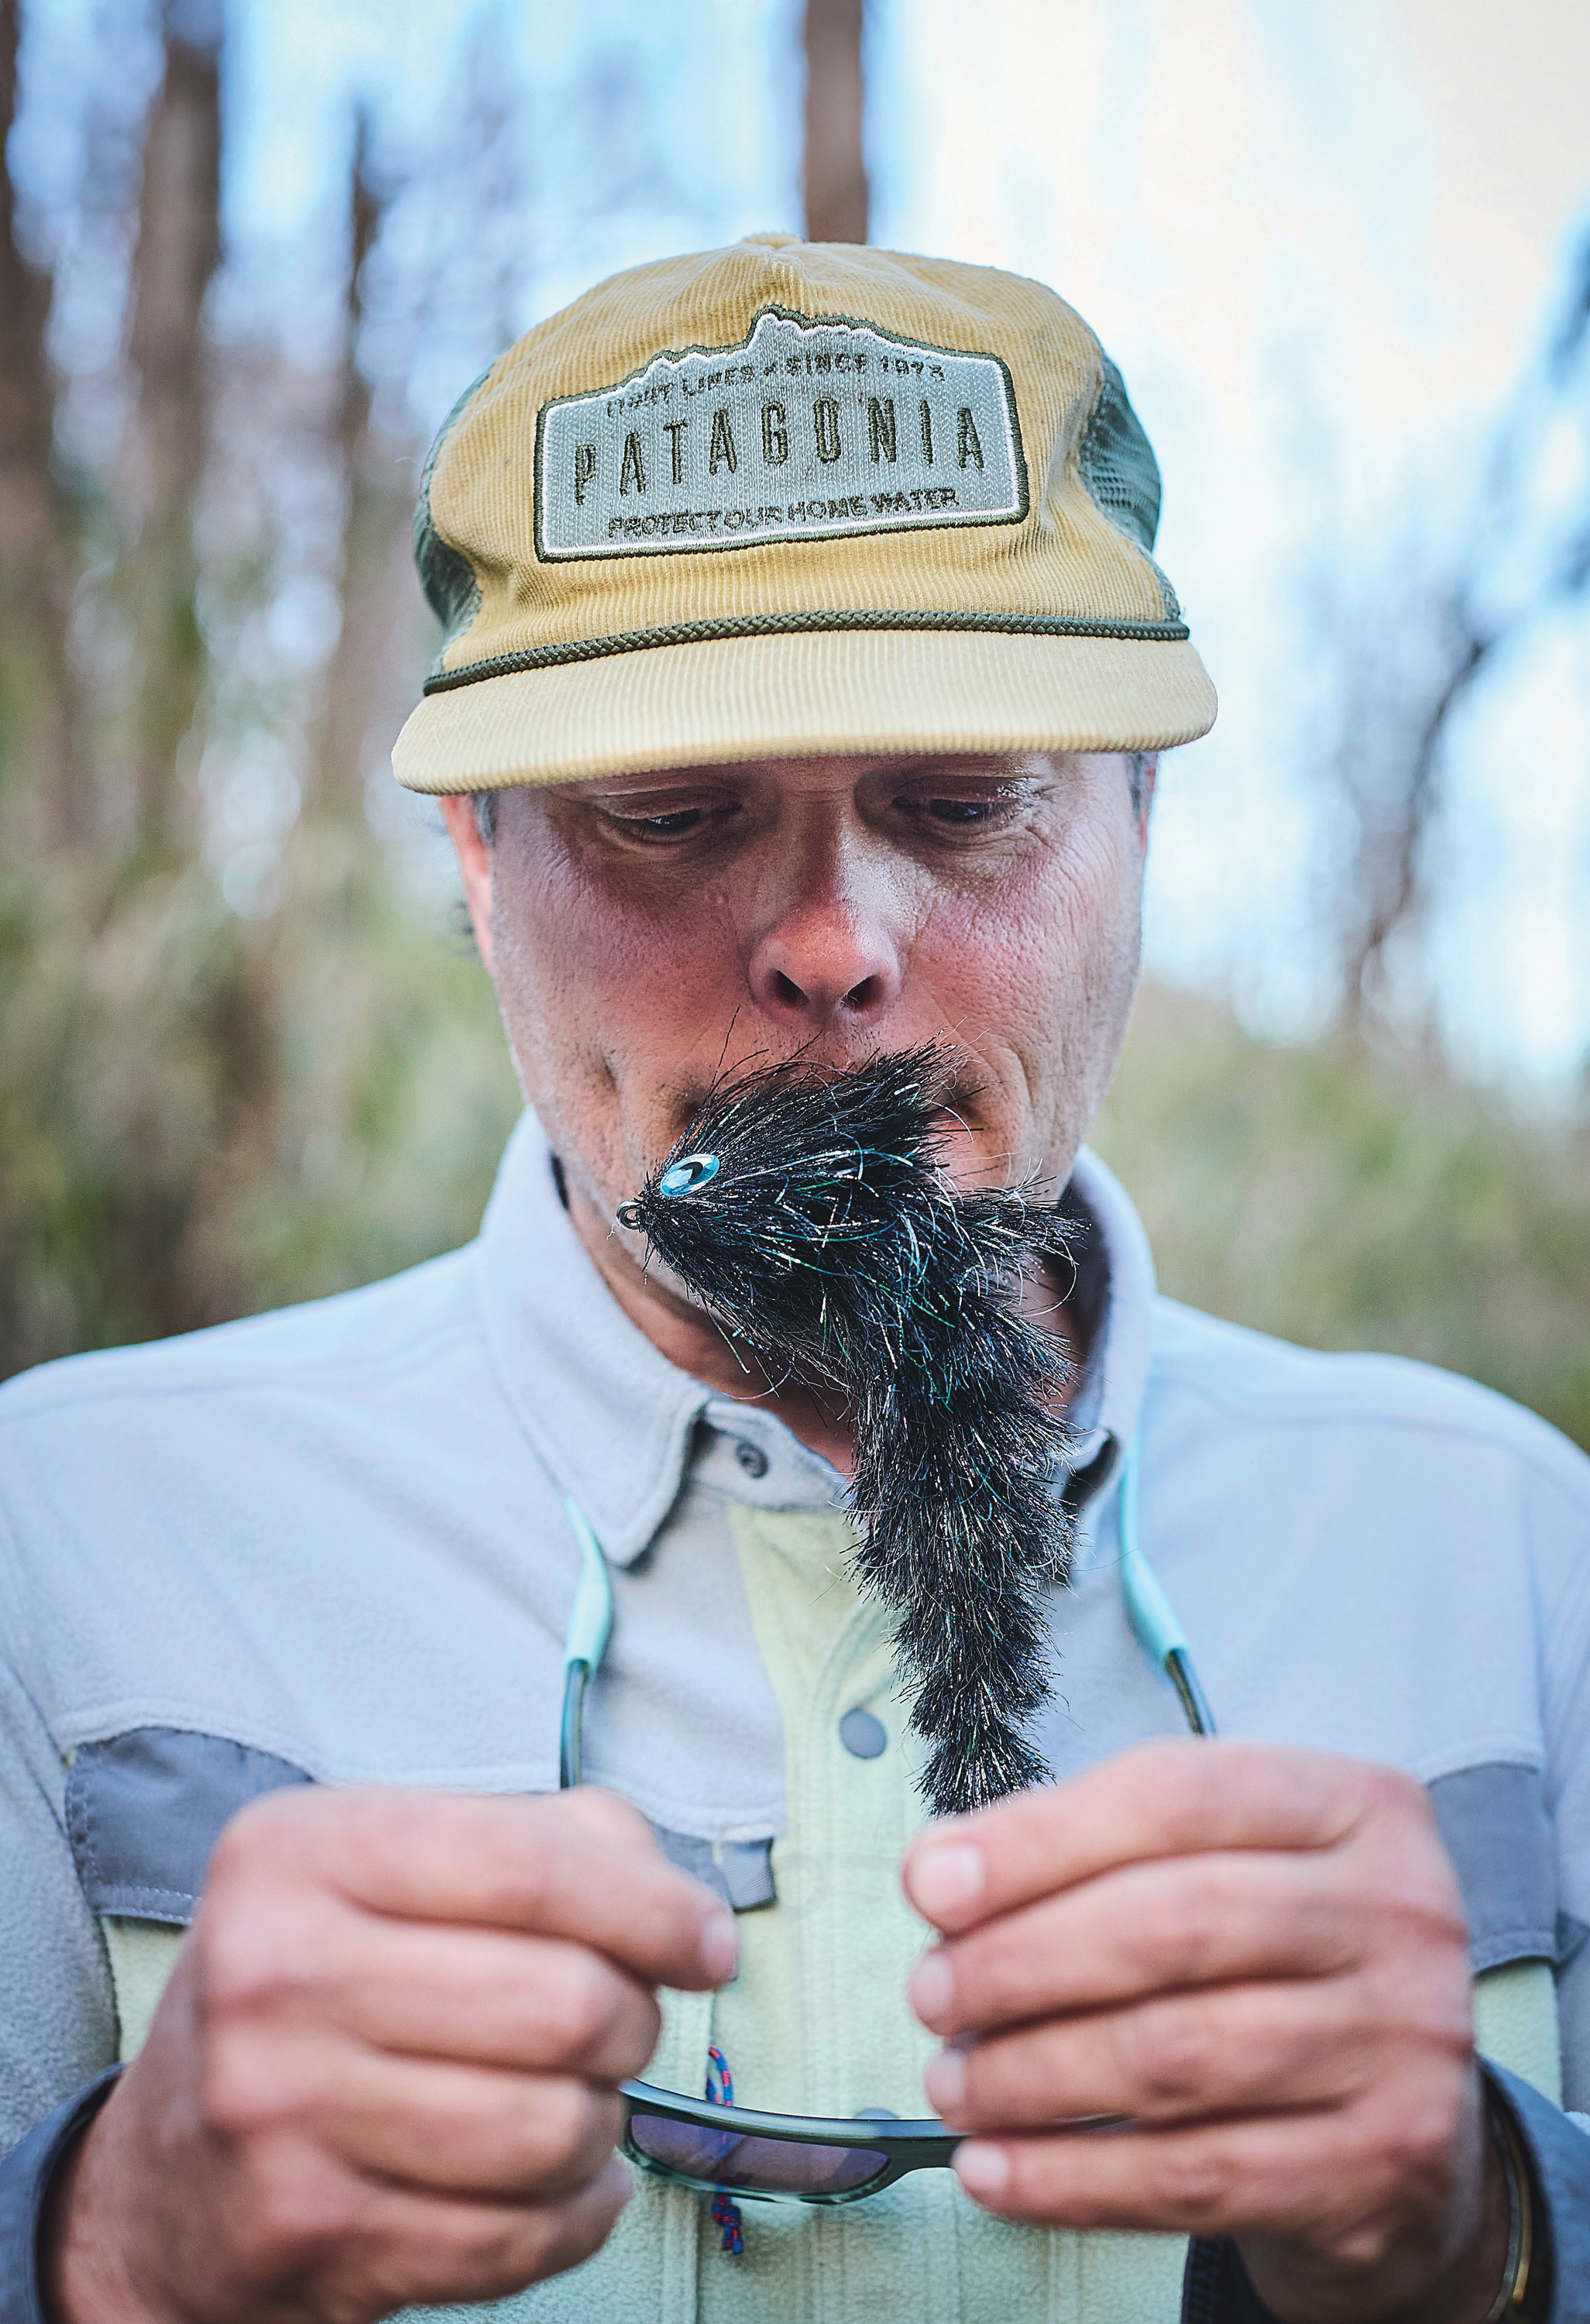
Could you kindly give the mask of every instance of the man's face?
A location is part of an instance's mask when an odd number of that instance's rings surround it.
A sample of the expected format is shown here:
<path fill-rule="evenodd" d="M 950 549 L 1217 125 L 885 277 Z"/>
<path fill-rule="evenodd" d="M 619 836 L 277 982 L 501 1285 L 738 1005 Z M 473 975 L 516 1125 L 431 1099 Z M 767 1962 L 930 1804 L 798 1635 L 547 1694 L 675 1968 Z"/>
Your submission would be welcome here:
<path fill-rule="evenodd" d="M 943 1038 L 964 1057 L 946 1159 L 960 1184 L 1062 1183 L 1114 1066 L 1135 983 L 1146 812 L 1133 808 L 1126 761 L 1117 753 L 1005 758 L 804 759 L 616 778 L 501 794 L 494 846 L 481 844 L 469 799 L 444 799 L 481 948 L 491 971 L 522 1087 L 563 1160 L 573 1197 L 607 1222 L 685 1130 L 713 1078 L 787 1059 L 836 1073 L 877 1052 Z"/>

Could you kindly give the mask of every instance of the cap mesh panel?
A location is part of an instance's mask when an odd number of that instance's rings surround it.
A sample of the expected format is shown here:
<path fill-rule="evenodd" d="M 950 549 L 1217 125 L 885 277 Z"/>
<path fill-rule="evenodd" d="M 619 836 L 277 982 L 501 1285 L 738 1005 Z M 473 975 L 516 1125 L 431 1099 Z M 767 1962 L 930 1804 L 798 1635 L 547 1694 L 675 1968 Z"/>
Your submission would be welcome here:
<path fill-rule="evenodd" d="M 1082 478 L 1093 501 L 1118 529 L 1135 540 L 1144 551 L 1152 551 L 1157 531 L 1162 495 L 1161 474 L 1151 444 L 1130 403 L 1122 375 L 1107 355 L 1104 355 L 1102 390 L 1078 450 Z"/>
<path fill-rule="evenodd" d="M 438 458 L 455 426 L 493 368 L 490 364 L 459 397 L 440 427 L 424 466 L 414 518 L 414 556 L 424 592 L 443 629 L 442 653 L 474 618 L 482 601 L 482 591 L 473 567 L 463 553 L 438 535 L 430 506 L 430 484 Z"/>

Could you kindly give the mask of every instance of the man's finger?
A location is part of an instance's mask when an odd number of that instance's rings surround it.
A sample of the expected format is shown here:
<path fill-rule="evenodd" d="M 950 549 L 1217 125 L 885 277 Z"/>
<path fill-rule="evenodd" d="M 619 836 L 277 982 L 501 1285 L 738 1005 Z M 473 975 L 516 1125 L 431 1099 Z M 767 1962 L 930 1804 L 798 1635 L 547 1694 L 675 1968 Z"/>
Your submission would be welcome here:
<path fill-rule="evenodd" d="M 633 2174 L 615 2153 L 579 2189 L 556 2201 L 519 2203 L 420 2195 L 400 2184 L 370 2187 L 359 2219 L 358 2246 L 378 2272 L 387 2307 L 446 2308 L 510 2297 L 538 2279 L 574 2267 L 601 2248 L 633 2190 Z"/>
<path fill-rule="evenodd" d="M 225 2043 L 211 2061 L 203 2098 L 206 2126 L 234 2148 L 299 2145 L 306 2122 L 313 2121 L 312 2145 L 360 2179 L 478 2199 L 547 2200 L 566 2194 L 593 2177 L 621 2134 L 622 2107 L 615 2090 L 565 2074 L 519 2074 L 488 2067 L 390 2056 L 307 2028 L 268 2043 L 254 2041 Z"/>
<path fill-rule="evenodd" d="M 622 2133 L 622 2102 L 615 2093 L 569 2076 L 513 2074 L 472 2066 L 385 2058 L 365 2051 L 346 2052 L 335 2091 L 325 2091 L 317 2112 L 318 2133 L 326 2149 L 365 2175 L 432 2192 L 544 2202 L 571 2194 L 597 2175 Z"/>
<path fill-rule="evenodd" d="M 594 1947 L 648 1980 L 689 1989 L 716 1987 L 731 1973 L 739 1950 L 732 1915 L 721 1900 L 668 1864 L 639 1812 L 608 1794 L 585 1790 L 547 1798 L 480 1797 L 395 1788 L 360 1787 L 277 1793 L 244 1810 L 223 1833 L 207 1884 L 213 1894 L 246 1868 L 252 1876 L 271 1864 L 295 1886 L 311 1871 L 355 1904 L 401 1919 L 456 1923 L 564 1937 Z"/>
<path fill-rule="evenodd" d="M 1064 1784 L 1027 1791 L 970 1815 L 934 1825 L 907 1851 L 903 1876 L 908 1897 L 924 1917 L 946 1932 L 966 1929 L 993 1915 L 1131 1861 L 1219 1849 L 1319 1849 L 1340 1844 L 1393 1785 L 1416 1795 L 1418 1787 L 1392 1772 L 1319 1752 L 1188 1738 L 1139 1746 Z"/>
<path fill-rule="evenodd" d="M 592 2079 L 615 2080 L 640 2072 L 656 2045 L 661 2016 L 650 1989 L 606 1957 L 567 1941 L 350 1914 L 317 1946 L 314 1980 L 304 1985 L 296 2017 L 335 2027 L 365 2046 L 391 2052 L 528 2070 L 571 2070 Z"/>
<path fill-rule="evenodd" d="M 1056 2014 L 1107 2007 L 1162 1991 L 1226 1984 L 1239 1979 L 1329 1975 L 1349 1969 L 1360 1952 L 1365 1901 L 1345 1851 L 1342 1856 L 1210 1854 L 1132 1864 L 992 1920 L 926 1951 L 914 1967 L 909 1988 L 913 2007 L 931 2030 L 949 2037 Z"/>
<path fill-rule="evenodd" d="M 932 2107 L 957 2129 L 1020 2131 L 1091 2116 L 1124 2116 L 1155 2125 L 1272 2109 L 1282 2092 L 1289 2107 L 1337 2107 L 1357 2098 L 1375 2080 L 1392 2045 L 1411 2055 L 1421 2042 L 1365 2010 L 1359 1979 L 1324 1979 L 1239 1986 L 1154 1999 L 1126 2008 L 1049 2021 L 942 2052 L 929 2065 L 924 2084 Z M 1424 2045 L 1467 2057 L 1466 2029 L 1457 2023 L 1421 2029 Z"/>
<path fill-rule="evenodd" d="M 1107 2227 L 1214 2236 L 1230 2235 L 1319 2236 L 1379 2205 L 1389 2159 L 1411 2143 L 1404 2126 L 1368 2107 L 1348 2106 L 1334 2111 L 1274 2115 L 1183 2127 L 1111 2130 L 970 2140 L 957 2151 L 954 2166 L 969 2195 L 1000 2217 L 1075 2228 Z M 1452 2132 L 1464 2108 L 1463 2075 L 1455 2070 L 1448 2107 L 1423 2109 L 1427 2132 L 1422 2166 L 1434 2172 L 1450 2167 Z"/>

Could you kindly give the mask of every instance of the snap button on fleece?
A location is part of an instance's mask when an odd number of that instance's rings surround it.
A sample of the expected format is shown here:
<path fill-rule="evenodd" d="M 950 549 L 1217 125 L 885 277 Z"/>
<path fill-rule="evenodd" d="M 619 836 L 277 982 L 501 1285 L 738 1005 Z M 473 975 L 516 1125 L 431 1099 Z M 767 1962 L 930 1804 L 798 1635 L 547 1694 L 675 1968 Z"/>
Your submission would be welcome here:
<path fill-rule="evenodd" d="M 736 1444 L 735 1456 L 743 1471 L 751 1479 L 760 1479 L 767 1474 L 769 1465 L 768 1456 L 759 1446 L 748 1440 L 741 1440 Z"/>
<path fill-rule="evenodd" d="M 839 1723 L 840 1739 L 850 1755 L 862 1759 L 875 1759 L 886 1750 L 887 1740 L 887 1732 L 881 1722 L 869 1711 L 859 1707 L 845 1713 Z"/>

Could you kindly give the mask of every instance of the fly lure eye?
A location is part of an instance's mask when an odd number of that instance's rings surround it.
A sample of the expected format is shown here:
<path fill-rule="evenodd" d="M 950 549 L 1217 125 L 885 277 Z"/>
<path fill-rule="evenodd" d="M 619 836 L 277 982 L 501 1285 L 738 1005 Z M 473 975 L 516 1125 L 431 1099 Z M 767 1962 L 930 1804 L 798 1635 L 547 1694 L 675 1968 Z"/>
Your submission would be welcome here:
<path fill-rule="evenodd" d="M 717 1175 L 721 1166 L 719 1157 L 710 1153 L 699 1153 L 684 1157 L 666 1170 L 658 1181 L 658 1194 L 666 1197 L 676 1197 L 697 1190 Z"/>

